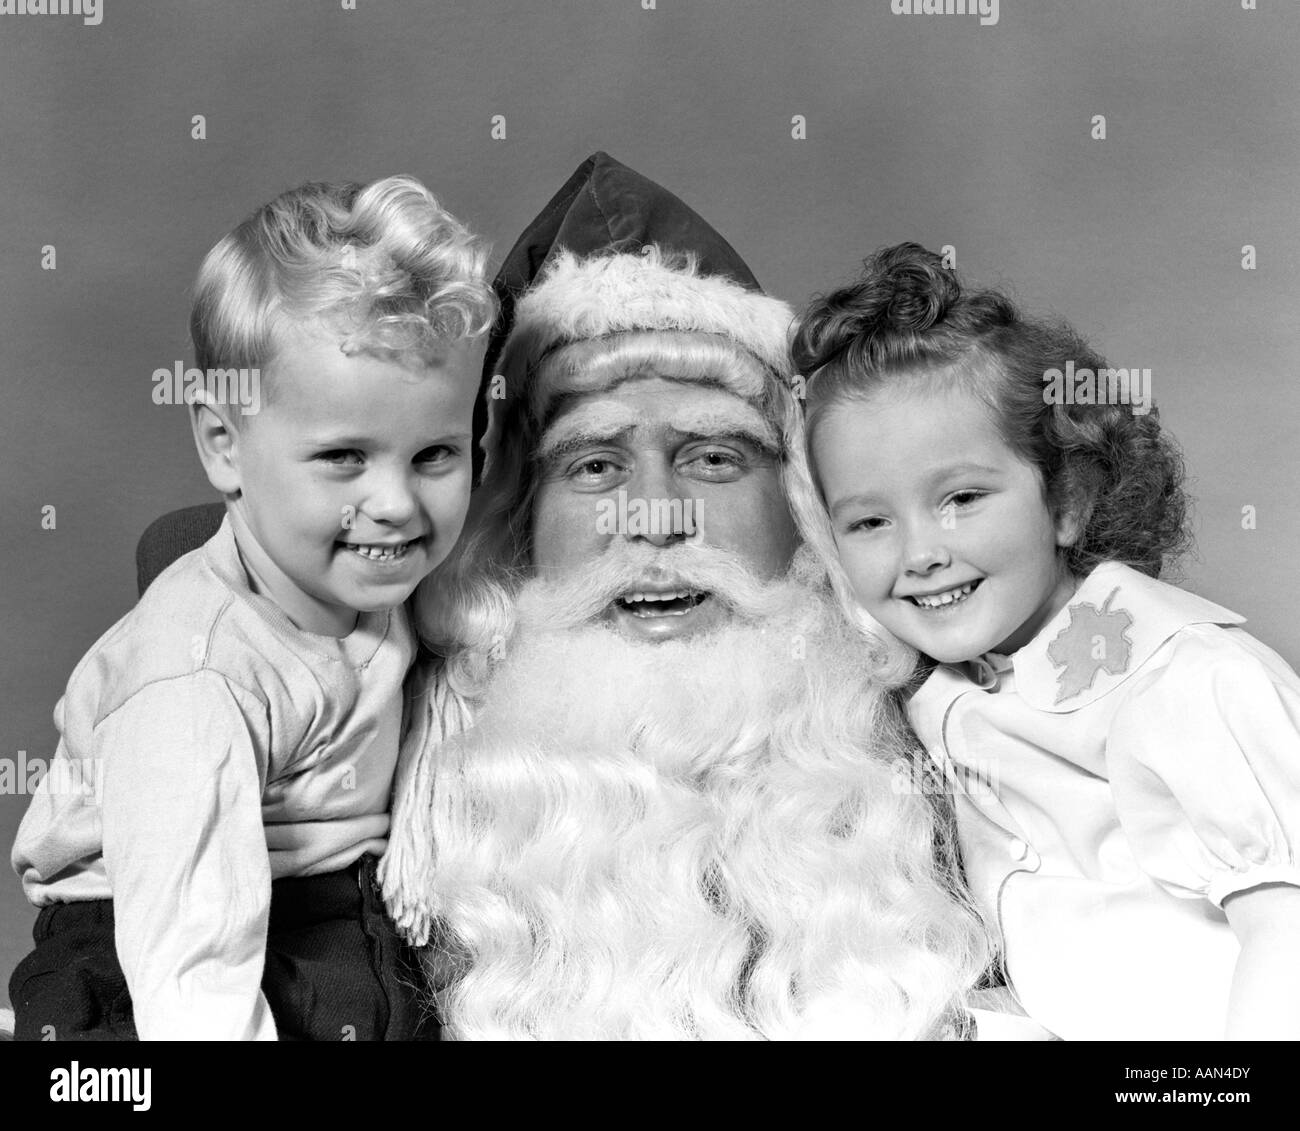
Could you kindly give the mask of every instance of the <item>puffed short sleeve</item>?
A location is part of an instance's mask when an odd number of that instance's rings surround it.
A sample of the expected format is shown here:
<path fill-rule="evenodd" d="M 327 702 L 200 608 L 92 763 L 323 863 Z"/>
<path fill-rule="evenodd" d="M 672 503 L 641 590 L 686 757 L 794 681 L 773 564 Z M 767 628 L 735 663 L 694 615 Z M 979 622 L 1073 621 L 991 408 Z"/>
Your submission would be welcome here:
<path fill-rule="evenodd" d="M 1106 761 L 1120 821 L 1141 866 L 1167 890 L 1182 897 L 1202 897 L 1219 906 L 1231 894 L 1267 883 L 1300 884 L 1300 679 L 1277 655 L 1240 629 L 1198 624 L 1184 629 L 1165 643 L 1124 688 L 1108 733 Z"/>

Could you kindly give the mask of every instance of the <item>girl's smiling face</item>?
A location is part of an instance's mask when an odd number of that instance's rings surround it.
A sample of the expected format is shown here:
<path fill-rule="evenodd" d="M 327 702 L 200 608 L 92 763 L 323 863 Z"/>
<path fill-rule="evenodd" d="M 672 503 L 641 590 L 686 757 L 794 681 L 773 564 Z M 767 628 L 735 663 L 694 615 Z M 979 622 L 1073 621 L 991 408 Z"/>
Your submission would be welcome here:
<path fill-rule="evenodd" d="M 936 373 L 910 394 L 894 384 L 863 399 L 842 401 L 828 408 L 816 428 L 812 452 L 841 562 L 862 606 L 891 633 L 939 662 L 957 662 L 989 652 L 1010 653 L 1023 646 L 1070 598 L 1076 586 L 1057 553 L 1078 535 L 1072 517 L 1054 518 L 1047 505 L 1040 473 L 1005 444 L 984 401 Z"/>

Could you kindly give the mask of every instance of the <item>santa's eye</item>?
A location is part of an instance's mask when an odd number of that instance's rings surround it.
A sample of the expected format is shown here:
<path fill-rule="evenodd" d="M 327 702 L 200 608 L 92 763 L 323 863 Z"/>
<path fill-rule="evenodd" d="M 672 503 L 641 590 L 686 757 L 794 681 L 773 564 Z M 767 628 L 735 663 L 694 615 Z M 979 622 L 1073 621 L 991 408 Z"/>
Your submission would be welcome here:
<path fill-rule="evenodd" d="M 608 455 L 588 455 L 569 464 L 563 475 L 574 485 L 600 488 L 617 480 L 623 473 L 623 466 Z"/>
<path fill-rule="evenodd" d="M 709 448 L 694 451 L 683 461 L 682 466 L 699 478 L 714 481 L 725 481 L 737 478 L 745 471 L 748 465 L 743 455 L 728 449 Z"/>

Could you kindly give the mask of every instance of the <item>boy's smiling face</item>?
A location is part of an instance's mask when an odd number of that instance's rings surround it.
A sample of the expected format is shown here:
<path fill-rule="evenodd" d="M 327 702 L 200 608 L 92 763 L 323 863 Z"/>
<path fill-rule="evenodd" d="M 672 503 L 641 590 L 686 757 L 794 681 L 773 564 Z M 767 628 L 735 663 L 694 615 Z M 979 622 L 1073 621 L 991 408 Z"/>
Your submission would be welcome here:
<path fill-rule="evenodd" d="M 337 339 L 322 330 L 296 327 L 284 335 L 277 354 L 264 373 L 262 410 L 239 420 L 237 430 L 219 429 L 210 452 L 204 434 L 215 417 L 211 409 L 198 409 L 196 436 L 212 484 L 227 494 L 240 493 L 228 506 L 242 558 L 256 589 L 276 602 L 300 629 L 340 637 L 353 629 L 357 614 L 401 605 L 427 573 L 444 559 L 459 536 L 467 510 L 471 480 L 472 415 L 481 369 L 484 340 L 450 342 L 422 361 L 394 360 L 366 353 L 343 354 Z"/>
<path fill-rule="evenodd" d="M 815 435 L 814 457 L 842 564 L 860 602 L 871 615 L 895 635 L 938 661 L 957 662 L 991 651 L 1010 653 L 1023 646 L 1071 597 L 1075 583 L 1059 562 L 1058 547 L 1069 545 L 1075 536 L 1073 519 L 1055 520 L 1045 501 L 1039 473 L 1004 442 L 983 402 L 961 388 L 910 396 L 889 388 L 868 398 L 838 404 L 828 410 Z"/>

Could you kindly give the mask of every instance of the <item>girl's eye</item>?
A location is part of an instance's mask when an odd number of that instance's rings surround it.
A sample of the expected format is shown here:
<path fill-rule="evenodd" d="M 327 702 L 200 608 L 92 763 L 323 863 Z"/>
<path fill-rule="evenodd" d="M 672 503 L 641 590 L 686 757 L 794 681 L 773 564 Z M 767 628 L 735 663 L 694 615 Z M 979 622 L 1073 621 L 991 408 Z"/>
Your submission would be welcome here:
<path fill-rule="evenodd" d="M 974 490 L 966 490 L 953 493 L 944 504 L 945 508 L 949 506 L 953 506 L 958 508 L 971 505 L 985 495 L 985 492 Z"/>
<path fill-rule="evenodd" d="M 879 529 L 885 525 L 887 520 L 878 516 L 871 516 L 863 519 L 856 520 L 848 524 L 847 530 L 851 532 L 860 531 L 873 531 Z"/>
<path fill-rule="evenodd" d="M 459 453 L 457 449 L 444 445 L 423 449 L 416 457 L 416 463 L 439 465 L 446 463 L 456 458 Z"/>

